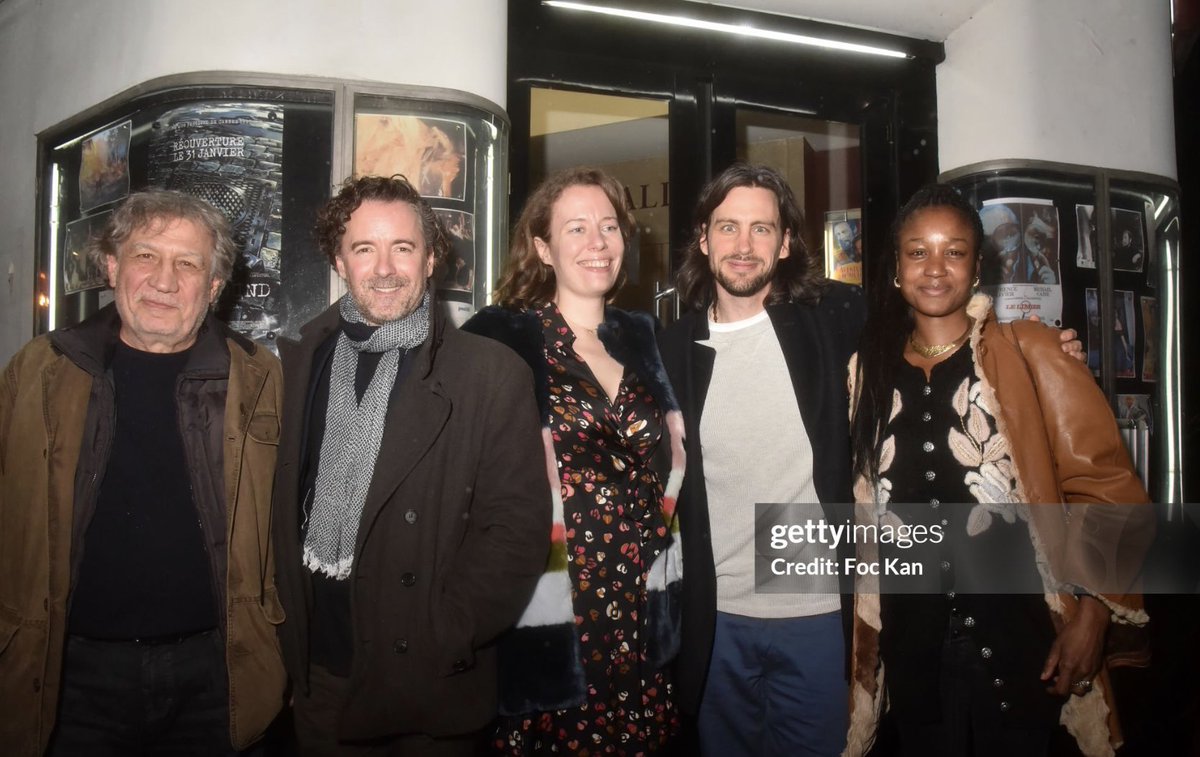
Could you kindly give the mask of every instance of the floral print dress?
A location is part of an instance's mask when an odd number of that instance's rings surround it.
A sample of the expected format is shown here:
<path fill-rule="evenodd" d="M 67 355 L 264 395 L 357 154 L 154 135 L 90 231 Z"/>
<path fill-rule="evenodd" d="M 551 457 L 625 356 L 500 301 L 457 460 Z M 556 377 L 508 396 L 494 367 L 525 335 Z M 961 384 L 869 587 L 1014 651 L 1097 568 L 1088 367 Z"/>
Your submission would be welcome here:
<path fill-rule="evenodd" d="M 496 747 L 508 754 L 635 755 L 657 751 L 680 728 L 666 669 L 651 669 L 646 660 L 646 635 L 642 633 L 647 596 L 646 577 L 654 558 L 668 546 L 670 536 L 661 512 L 663 487 L 650 463 L 663 435 L 663 416 L 644 381 L 627 366 L 615 399 L 611 402 L 587 365 L 572 348 L 575 337 L 555 305 L 535 311 L 542 321 L 548 376 L 551 432 L 560 474 L 573 605 L 588 699 L 581 707 L 505 718 Z"/>

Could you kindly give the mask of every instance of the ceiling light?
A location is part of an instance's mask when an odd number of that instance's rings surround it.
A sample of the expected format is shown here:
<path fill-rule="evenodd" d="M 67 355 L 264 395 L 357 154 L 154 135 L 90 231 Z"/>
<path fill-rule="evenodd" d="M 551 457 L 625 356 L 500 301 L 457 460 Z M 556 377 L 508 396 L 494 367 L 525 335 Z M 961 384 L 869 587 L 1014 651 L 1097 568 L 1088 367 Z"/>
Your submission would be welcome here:
<path fill-rule="evenodd" d="M 675 15 L 656 13 L 558 0 L 542 0 L 543 5 L 554 7 L 650 22 L 756 38 L 780 41 L 834 50 L 896 58 L 913 58 L 909 54 L 902 51 L 868 45 L 844 42 L 816 37 L 755 28 L 749 26 L 707 21 Z"/>

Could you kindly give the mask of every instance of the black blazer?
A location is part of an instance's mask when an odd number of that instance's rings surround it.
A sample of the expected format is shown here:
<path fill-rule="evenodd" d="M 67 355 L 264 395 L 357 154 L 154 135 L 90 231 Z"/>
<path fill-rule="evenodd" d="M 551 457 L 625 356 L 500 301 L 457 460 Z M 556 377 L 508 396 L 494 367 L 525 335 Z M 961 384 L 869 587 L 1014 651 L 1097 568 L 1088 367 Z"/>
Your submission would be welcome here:
<path fill-rule="evenodd" d="M 861 289 L 832 281 L 817 304 L 787 303 L 766 308 L 784 356 L 813 453 L 815 488 L 829 520 L 841 522 L 849 515 L 848 509 L 834 509 L 832 505 L 853 503 L 848 411 L 847 362 L 855 351 L 865 318 L 865 300 Z M 670 381 L 676 392 L 685 421 L 687 464 L 679 505 L 684 567 L 682 638 L 676 673 L 678 702 L 685 712 L 696 713 L 704 687 L 713 643 L 716 609 L 716 586 L 703 464 L 700 424 L 715 358 L 713 349 L 696 343 L 709 337 L 706 312 L 690 312 L 660 335 L 660 348 Z M 848 589 L 843 590 L 843 622 L 848 634 L 852 614 Z M 844 545 L 844 556 L 851 556 L 850 545 Z"/>

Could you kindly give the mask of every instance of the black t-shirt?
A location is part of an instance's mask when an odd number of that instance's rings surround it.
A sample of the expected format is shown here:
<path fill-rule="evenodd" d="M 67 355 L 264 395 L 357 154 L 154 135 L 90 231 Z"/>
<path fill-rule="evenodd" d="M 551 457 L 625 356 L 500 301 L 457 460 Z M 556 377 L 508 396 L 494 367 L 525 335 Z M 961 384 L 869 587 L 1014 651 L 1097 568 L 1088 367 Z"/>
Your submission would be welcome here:
<path fill-rule="evenodd" d="M 143 352 L 118 342 L 110 364 L 115 393 L 115 425 L 110 456 L 99 487 L 95 511 L 87 527 L 78 578 L 72 594 L 69 633 L 104 639 L 131 639 L 197 632 L 217 627 L 219 620 L 211 561 L 192 494 L 178 418 L 176 388 L 190 351 L 162 354 Z"/>

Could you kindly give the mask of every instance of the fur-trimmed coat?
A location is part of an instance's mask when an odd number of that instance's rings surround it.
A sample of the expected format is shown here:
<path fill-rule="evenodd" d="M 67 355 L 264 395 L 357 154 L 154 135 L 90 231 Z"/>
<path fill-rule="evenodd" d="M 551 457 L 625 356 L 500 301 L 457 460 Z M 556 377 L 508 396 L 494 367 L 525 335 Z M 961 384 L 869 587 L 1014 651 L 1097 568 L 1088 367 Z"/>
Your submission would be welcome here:
<path fill-rule="evenodd" d="M 1110 665 L 1122 649 L 1113 647 L 1121 626 L 1143 626 L 1148 620 L 1139 591 L 1142 559 L 1153 537 L 1154 517 L 1146 492 L 1131 465 L 1107 401 L 1085 365 L 1063 353 L 1056 332 L 1040 324 L 1022 321 L 999 325 L 992 312 L 990 298 L 980 294 L 971 301 L 967 313 L 975 319 L 970 338 L 975 372 L 981 383 L 981 398 L 996 422 L 998 434 L 1006 438 L 1013 465 L 1014 500 L 1042 505 L 1029 508 L 1029 530 L 1036 558 L 1044 568 L 1045 601 L 1057 629 L 1070 619 L 1078 606 L 1072 588 L 1104 587 L 1098 597 L 1111 609 L 1113 622 L 1106 651 Z M 879 635 L 882 628 L 878 588 L 869 577 L 859 580 L 855 600 L 852 664 L 850 731 L 845 755 L 856 756 L 869 752 L 885 698 L 884 667 L 879 655 Z M 1069 696 L 1059 718 L 1088 757 L 1113 754 L 1121 742 L 1107 672 L 1103 668 L 1085 696 Z M 875 493 L 871 482 L 861 476 L 854 485 L 859 522 L 874 522 Z M 856 359 L 850 363 L 851 395 L 855 397 Z"/>
<path fill-rule="evenodd" d="M 490 305 L 464 324 L 463 330 L 498 340 L 515 351 L 531 367 L 542 425 L 547 475 L 553 501 L 553 523 L 546 569 L 529 604 L 518 622 L 500 641 L 500 710 L 503 715 L 564 709 L 582 704 L 587 697 L 568 570 L 561 484 L 550 426 L 549 381 L 542 322 L 533 310 L 517 311 Z M 647 386 L 664 417 L 664 435 L 654 462 L 664 486 L 663 516 L 671 524 L 672 542 L 652 563 L 647 583 L 648 597 L 645 622 L 650 665 L 661 668 L 675 656 L 679 645 L 679 595 L 682 561 L 675 506 L 684 470 L 683 420 L 656 345 L 654 320 L 646 314 L 607 307 L 597 334 L 608 354 L 627 368 L 632 368 Z"/>

